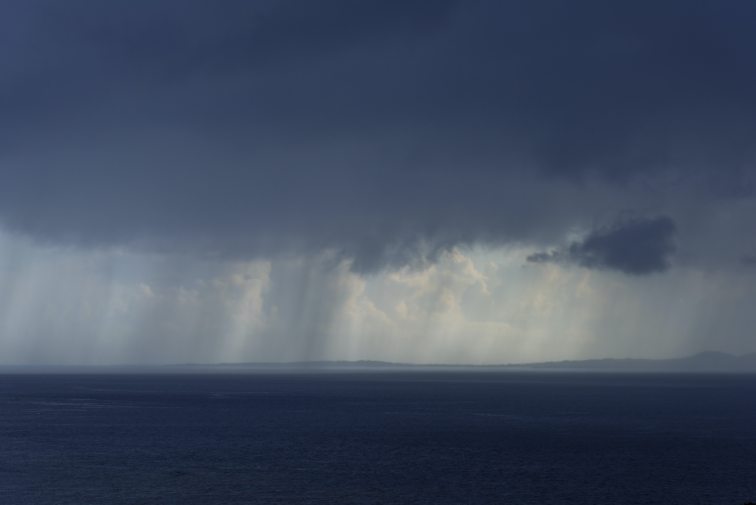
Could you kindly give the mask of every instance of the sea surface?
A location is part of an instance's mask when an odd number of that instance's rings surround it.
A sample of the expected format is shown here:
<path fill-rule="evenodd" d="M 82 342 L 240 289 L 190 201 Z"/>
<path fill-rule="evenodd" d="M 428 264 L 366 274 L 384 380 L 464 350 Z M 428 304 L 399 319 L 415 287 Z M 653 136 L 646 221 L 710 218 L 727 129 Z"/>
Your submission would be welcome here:
<path fill-rule="evenodd" d="M 464 372 L 419 372 L 391 373 L 318 373 L 113 375 L 0 375 L 0 505 L 180 504 L 185 505 L 276 504 L 580 504 L 741 504 L 756 499 L 756 376 L 718 375 L 637 375 Z"/>

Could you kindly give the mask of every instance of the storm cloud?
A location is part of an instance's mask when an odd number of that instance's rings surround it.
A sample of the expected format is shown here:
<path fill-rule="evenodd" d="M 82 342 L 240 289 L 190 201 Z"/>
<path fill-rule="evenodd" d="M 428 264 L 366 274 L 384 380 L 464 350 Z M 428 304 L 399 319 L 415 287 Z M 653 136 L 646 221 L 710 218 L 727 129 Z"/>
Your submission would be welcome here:
<path fill-rule="evenodd" d="M 132 0 L 5 0 L 0 9 L 0 363 L 138 363 L 371 359 L 414 362 L 483 363 L 610 356 L 667 357 L 710 349 L 741 353 L 754 351 L 754 254 L 756 243 L 756 5 L 753 1 L 427 0 Z"/>
<path fill-rule="evenodd" d="M 756 120 L 756 33 L 756 6 L 746 1 L 605 2 L 596 0 L 476 1 L 232 1 L 219 4 L 200 1 L 69 2 L 7 1 L 0 6 L 2 33 L 0 96 L 0 222 L 10 229 L 45 241 L 246 258 L 329 250 L 351 260 L 356 272 L 430 262 L 455 246 L 525 244 L 545 247 L 562 242 L 569 232 L 627 209 L 668 216 L 678 222 L 697 221 L 690 207 L 704 201 L 718 208 L 753 199 Z M 615 240 L 624 241 L 627 228 L 591 238 L 571 254 L 581 263 L 635 273 L 665 270 L 668 256 L 663 236 L 658 250 L 631 258 L 615 252 Z"/>
<path fill-rule="evenodd" d="M 563 251 L 554 251 L 550 253 L 535 253 L 527 257 L 528 261 L 536 263 L 555 262 L 575 263 L 587 268 L 616 270 L 633 275 L 642 275 L 663 272 L 670 267 L 671 258 L 676 248 L 674 240 L 676 225 L 668 216 L 650 218 L 635 218 L 622 220 L 608 227 L 600 228 L 593 231 L 581 241 L 572 243 Z"/>

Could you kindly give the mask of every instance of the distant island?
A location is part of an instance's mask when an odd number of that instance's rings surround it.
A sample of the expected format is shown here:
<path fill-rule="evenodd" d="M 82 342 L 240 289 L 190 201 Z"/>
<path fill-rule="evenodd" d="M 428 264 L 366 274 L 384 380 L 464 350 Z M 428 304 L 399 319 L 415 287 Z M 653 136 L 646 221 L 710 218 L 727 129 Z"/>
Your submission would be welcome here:
<path fill-rule="evenodd" d="M 526 371 L 555 372 L 642 373 L 756 373 L 756 352 L 740 355 L 711 351 L 705 351 L 684 358 L 660 359 L 611 358 L 508 364 L 417 364 L 369 360 L 349 361 L 244 362 L 234 363 L 197 363 L 153 365 L 72 366 L 56 365 L 0 365 L 0 373 L 91 373 L 95 372 L 112 373 L 197 373 L 294 372 L 350 372 L 371 371 L 380 372 L 403 371 L 479 371 L 522 372 Z"/>
<path fill-rule="evenodd" d="M 610 358 L 536 363 L 524 365 L 510 365 L 509 367 L 545 370 L 573 370 L 596 371 L 661 372 L 756 372 L 756 352 L 745 354 L 740 356 L 721 352 L 705 351 L 687 357 L 668 359 L 614 359 Z"/>
<path fill-rule="evenodd" d="M 326 370 L 386 370 L 437 370 L 546 371 L 638 372 L 667 372 L 756 373 L 756 352 L 742 355 L 735 355 L 721 352 L 705 351 L 687 357 L 667 359 L 635 359 L 631 358 L 619 359 L 613 358 L 541 362 L 518 364 L 491 364 L 481 365 L 459 364 L 419 364 L 364 360 L 360 361 L 309 361 L 278 363 L 228 363 L 212 365 L 191 365 L 189 366 L 236 369 L 289 369 Z"/>

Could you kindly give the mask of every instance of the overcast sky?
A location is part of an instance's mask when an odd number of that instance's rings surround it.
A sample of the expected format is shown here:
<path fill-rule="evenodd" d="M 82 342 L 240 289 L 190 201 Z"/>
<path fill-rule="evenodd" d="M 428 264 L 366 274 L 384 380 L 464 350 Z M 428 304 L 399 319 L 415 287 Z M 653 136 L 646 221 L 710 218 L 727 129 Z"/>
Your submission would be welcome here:
<path fill-rule="evenodd" d="M 751 0 L 509 0 L 301 0 L 158 0 L 102 1 L 6 0 L 0 4 L 0 363 L 141 363 L 339 359 L 482 363 L 611 356 L 668 357 L 709 349 L 741 353 L 756 350 L 756 5 Z"/>

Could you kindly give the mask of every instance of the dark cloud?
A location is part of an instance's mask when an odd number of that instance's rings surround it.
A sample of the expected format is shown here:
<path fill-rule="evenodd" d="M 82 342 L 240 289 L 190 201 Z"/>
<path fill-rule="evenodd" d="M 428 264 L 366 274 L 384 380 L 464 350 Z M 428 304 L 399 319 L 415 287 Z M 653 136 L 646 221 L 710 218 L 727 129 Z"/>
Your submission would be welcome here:
<path fill-rule="evenodd" d="M 355 269 L 366 270 L 427 259 L 458 243 L 556 243 L 570 227 L 618 211 L 606 202 L 631 187 L 639 197 L 623 196 L 622 208 L 644 208 L 647 192 L 657 199 L 654 212 L 664 212 L 666 194 L 688 200 L 753 198 L 756 120 L 756 4 L 743 0 L 606 2 L 602 0 L 428 1 L 421 0 L 208 2 L 167 0 L 123 2 L 12 0 L 0 5 L 0 65 L 0 220 L 13 229 L 44 239 L 93 244 L 130 244 L 242 256 L 279 253 L 283 251 L 333 249 L 355 259 Z M 632 272 L 656 269 L 652 258 L 612 259 L 610 244 L 582 252 L 605 266 Z"/>
<path fill-rule="evenodd" d="M 536 263 L 555 262 L 563 262 L 574 263 L 587 268 L 615 270 L 632 275 L 643 275 L 662 272 L 671 266 L 671 258 L 676 249 L 675 238 L 676 226 L 673 220 L 665 216 L 660 217 L 623 219 L 612 225 L 594 230 L 579 242 L 575 242 L 563 251 L 541 252 L 528 256 L 528 261 Z"/>

